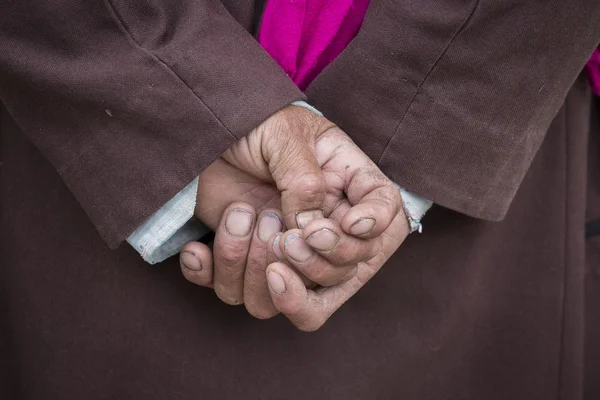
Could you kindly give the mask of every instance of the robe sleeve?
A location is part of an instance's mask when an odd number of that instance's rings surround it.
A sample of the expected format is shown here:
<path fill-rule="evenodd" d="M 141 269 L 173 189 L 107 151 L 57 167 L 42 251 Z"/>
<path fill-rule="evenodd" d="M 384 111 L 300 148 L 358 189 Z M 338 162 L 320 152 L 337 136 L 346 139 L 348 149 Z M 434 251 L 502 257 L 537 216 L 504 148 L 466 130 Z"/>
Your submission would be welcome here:
<path fill-rule="evenodd" d="M 372 0 L 361 30 L 351 44 L 307 89 L 308 101 L 349 134 L 389 177 L 403 187 L 440 205 L 477 218 L 499 220 L 503 218 L 551 122 L 557 113 L 568 91 L 600 40 L 600 2 L 596 0 L 536 0 L 402 1 Z"/>
<path fill-rule="evenodd" d="M 150 216 L 190 182 L 237 139 L 243 136 L 279 109 L 304 96 L 248 32 L 243 29 L 226 11 L 219 0 L 108 0 L 98 1 L 76 0 L 8 0 L 0 3 L 0 99 L 28 138 L 40 149 L 58 171 L 102 236 L 111 247 L 116 247 Z"/>

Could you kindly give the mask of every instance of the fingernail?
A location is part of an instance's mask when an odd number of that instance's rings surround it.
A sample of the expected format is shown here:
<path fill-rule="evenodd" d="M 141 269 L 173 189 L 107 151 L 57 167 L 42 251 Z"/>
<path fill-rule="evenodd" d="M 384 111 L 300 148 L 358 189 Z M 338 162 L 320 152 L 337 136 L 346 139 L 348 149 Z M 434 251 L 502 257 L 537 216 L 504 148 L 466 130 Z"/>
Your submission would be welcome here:
<path fill-rule="evenodd" d="M 306 261 L 313 255 L 313 251 L 309 245 L 297 234 L 293 234 L 288 236 L 285 240 L 285 245 L 284 245 L 287 255 L 297 261 L 302 262 Z"/>
<path fill-rule="evenodd" d="M 243 237 L 247 236 L 250 232 L 252 225 L 253 219 L 253 215 L 248 211 L 241 209 L 235 209 L 229 212 L 225 225 L 227 232 L 232 235 L 238 237 Z"/>
<path fill-rule="evenodd" d="M 202 270 L 202 265 L 201 261 L 197 258 L 195 254 L 191 252 L 183 252 L 181 255 L 181 262 L 184 267 L 191 270 L 198 271 Z"/>
<path fill-rule="evenodd" d="M 264 213 L 259 222 L 258 229 L 258 237 L 264 242 L 268 241 L 268 240 L 272 235 L 281 231 L 282 226 L 281 222 L 279 218 L 275 213 L 271 212 Z"/>
<path fill-rule="evenodd" d="M 350 227 L 350 233 L 353 235 L 363 235 L 371 231 L 376 223 L 375 219 L 371 218 L 363 218 L 361 219 L 360 219 L 356 222 Z"/>
<path fill-rule="evenodd" d="M 277 294 L 281 294 L 285 293 L 286 289 L 285 283 L 282 277 L 277 273 L 270 271 L 267 274 L 267 279 L 270 289 Z"/>
<path fill-rule="evenodd" d="M 340 238 L 337 234 L 332 231 L 328 229 L 322 229 L 309 235 L 307 239 L 307 243 L 313 248 L 322 251 L 329 251 L 333 249 L 337 244 Z"/>
<path fill-rule="evenodd" d="M 279 261 L 284 261 L 286 260 L 285 256 L 281 250 L 280 247 L 280 242 L 281 234 L 278 234 L 274 240 L 273 247 L 273 251 L 275 255 Z"/>
<path fill-rule="evenodd" d="M 310 211 L 306 211 L 298 213 L 296 217 L 296 221 L 299 228 L 303 228 L 311 221 L 315 219 L 325 218 L 324 217 L 324 213 L 320 210 L 312 210 Z"/>

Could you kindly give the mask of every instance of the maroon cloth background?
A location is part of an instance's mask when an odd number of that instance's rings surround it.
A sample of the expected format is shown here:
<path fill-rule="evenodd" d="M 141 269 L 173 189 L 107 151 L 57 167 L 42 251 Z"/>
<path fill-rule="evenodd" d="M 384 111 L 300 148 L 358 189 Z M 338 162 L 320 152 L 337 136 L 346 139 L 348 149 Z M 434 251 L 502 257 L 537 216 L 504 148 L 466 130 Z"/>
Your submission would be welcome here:
<path fill-rule="evenodd" d="M 581 69 L 600 40 L 600 4 L 596 1 L 373 1 L 360 33 L 344 52 L 307 89 L 308 100 L 348 132 L 394 181 L 445 206 L 433 208 L 426 218 L 427 233 L 411 237 L 377 275 L 316 334 L 297 333 L 283 317 L 261 322 L 219 301 L 211 290 L 199 288 L 182 279 L 176 259 L 151 268 L 129 247 L 109 249 L 188 182 L 245 131 L 301 94 L 252 37 L 259 3 L 249 0 L 38 1 L 0 2 L 0 291 L 0 398 L 23 400 L 176 399 L 455 399 L 594 400 L 600 397 L 599 376 L 598 239 L 584 241 L 583 228 L 586 218 L 596 218 L 597 179 L 587 179 L 598 160 L 597 131 L 597 104 L 590 116 L 591 93 Z M 505 218 L 501 224 L 483 220 Z"/>

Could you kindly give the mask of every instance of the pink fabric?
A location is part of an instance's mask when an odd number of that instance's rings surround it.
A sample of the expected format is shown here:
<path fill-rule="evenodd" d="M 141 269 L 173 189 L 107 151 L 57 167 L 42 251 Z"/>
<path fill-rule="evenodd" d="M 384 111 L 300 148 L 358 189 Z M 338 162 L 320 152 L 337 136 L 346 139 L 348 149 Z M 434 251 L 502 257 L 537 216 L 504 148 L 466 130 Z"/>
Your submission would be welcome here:
<path fill-rule="evenodd" d="M 586 66 L 586 68 L 592 90 L 596 95 L 600 95 L 600 47 L 593 54 Z"/>
<path fill-rule="evenodd" d="M 337 57 L 357 34 L 366 13 L 370 0 L 268 0 L 263 16 L 258 40 L 264 48 L 280 65 L 301 90 L 305 90 L 321 71 Z M 596 95 L 600 95 L 600 47 L 593 54 L 586 67 L 592 89 Z"/>
<path fill-rule="evenodd" d="M 295 83 L 303 90 L 314 80 L 319 73 L 339 55 L 357 34 L 364 18 L 370 0 L 269 0 L 264 11 L 258 38 L 260 43 L 271 56 L 276 60 Z"/>

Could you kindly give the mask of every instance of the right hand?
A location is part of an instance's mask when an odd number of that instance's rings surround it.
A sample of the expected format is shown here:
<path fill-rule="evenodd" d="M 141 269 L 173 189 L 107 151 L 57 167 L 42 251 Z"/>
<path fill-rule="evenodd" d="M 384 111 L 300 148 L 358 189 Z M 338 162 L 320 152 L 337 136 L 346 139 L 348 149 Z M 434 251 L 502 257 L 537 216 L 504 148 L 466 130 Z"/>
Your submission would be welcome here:
<path fill-rule="evenodd" d="M 337 235 L 352 236 L 361 243 L 359 253 L 344 257 L 315 248 L 320 244 L 311 243 L 323 265 L 330 265 L 331 276 L 315 276 L 318 284 L 334 284 L 341 278 L 348 279 L 348 273 L 356 269 L 356 264 L 374 251 L 375 241 L 371 240 L 385 231 L 401 209 L 401 200 L 398 191 L 369 158 L 342 131 L 329 121 L 303 108 L 291 106 L 277 113 L 236 143 L 200 175 L 196 212 L 199 218 L 217 232 L 215 243 L 214 287 L 218 296 L 228 304 L 244 303 L 252 315 L 265 317 L 276 312 L 270 298 L 265 279 L 267 244 L 271 236 L 285 228 L 303 228 L 312 220 L 326 216 L 339 226 Z M 190 279 L 206 287 L 206 280 L 194 278 L 184 268 L 184 274 Z M 235 201 L 250 203 L 244 206 L 226 208 Z M 259 213 L 261 217 L 254 235 L 255 218 Z M 304 239 L 299 237 L 301 247 L 306 245 Z M 273 210 L 283 208 L 283 215 Z M 251 249 L 240 252 L 241 247 Z"/>
<path fill-rule="evenodd" d="M 245 189 L 259 190 L 257 195 L 275 194 L 274 198 L 268 203 L 282 209 L 285 224 L 288 229 L 303 227 L 312 220 L 329 214 L 334 210 L 340 211 L 338 202 L 351 203 L 352 207 L 343 208 L 350 213 L 343 216 L 342 225 L 345 232 L 363 238 L 377 237 L 387 228 L 396 212 L 401 206 L 401 200 L 397 190 L 379 169 L 352 141 L 348 136 L 331 122 L 302 107 L 288 106 L 272 116 L 255 129 L 232 145 L 214 164 L 201 174 L 196 211 L 197 216 L 214 229 L 221 211 L 233 201 L 245 201 Z M 221 205 L 221 210 L 205 210 L 207 204 L 214 206 Z M 235 179 L 237 189 L 219 183 L 220 178 L 230 186 Z M 263 199 L 256 204 L 249 202 L 255 206 L 263 206 Z M 230 202 L 223 203 L 224 196 L 229 196 Z M 229 166 L 223 165 L 224 160 Z"/>

